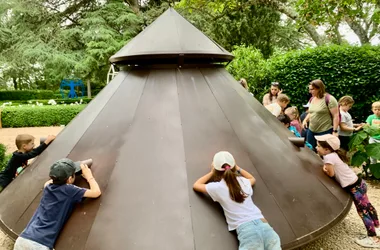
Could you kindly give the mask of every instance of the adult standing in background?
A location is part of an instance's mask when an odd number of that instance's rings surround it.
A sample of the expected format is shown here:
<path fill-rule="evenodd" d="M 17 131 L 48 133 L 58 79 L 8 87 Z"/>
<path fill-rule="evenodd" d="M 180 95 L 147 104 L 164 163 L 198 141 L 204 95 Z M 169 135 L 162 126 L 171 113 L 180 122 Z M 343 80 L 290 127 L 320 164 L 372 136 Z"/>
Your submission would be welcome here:
<path fill-rule="evenodd" d="M 282 93 L 282 91 L 278 82 L 273 82 L 272 81 L 271 86 L 269 93 L 265 94 L 263 98 L 263 105 L 266 106 L 277 102 L 277 99 L 278 95 Z"/>
<path fill-rule="evenodd" d="M 331 94 L 326 93 L 325 86 L 322 80 L 316 79 L 309 83 L 309 92 L 312 96 L 309 102 L 309 110 L 308 114 L 302 123 L 303 127 L 308 129 L 306 136 L 306 140 L 313 146 L 314 150 L 316 146 L 316 141 L 314 136 L 318 135 L 331 134 L 338 136 L 339 118 L 339 114 L 338 103 L 336 99 Z"/>

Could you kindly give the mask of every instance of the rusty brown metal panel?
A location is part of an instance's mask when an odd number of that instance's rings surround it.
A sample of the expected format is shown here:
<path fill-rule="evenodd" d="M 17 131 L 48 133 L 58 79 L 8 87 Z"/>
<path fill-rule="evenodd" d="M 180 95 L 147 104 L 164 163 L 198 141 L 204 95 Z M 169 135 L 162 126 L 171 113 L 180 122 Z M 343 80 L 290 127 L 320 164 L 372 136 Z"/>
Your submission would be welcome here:
<path fill-rule="evenodd" d="M 340 188 L 340 192 L 334 194 L 322 184 L 318 178 L 314 175 L 310 169 L 320 167 L 321 163 L 316 165 L 311 162 L 302 162 L 297 156 L 297 152 L 287 145 L 288 141 L 284 142 L 287 138 L 283 138 L 276 136 L 264 121 L 256 116 L 253 111 L 244 101 L 239 95 L 234 88 L 229 87 L 233 82 L 227 80 L 216 70 L 201 69 L 204 76 L 220 106 L 240 141 L 245 147 L 249 153 L 249 155 L 263 181 L 275 198 L 283 213 L 280 215 L 271 211 L 270 207 L 263 207 L 264 211 L 268 210 L 268 220 L 277 216 L 284 216 L 290 224 L 297 237 L 301 237 L 321 228 L 324 227 L 336 219 L 345 209 L 345 205 L 340 202 L 343 199 L 338 199 L 335 195 L 339 195 L 347 201 L 350 201 L 349 195 Z M 283 228 L 274 226 L 281 236 L 285 231 Z M 277 123 L 273 121 L 269 123 L 273 125 Z M 291 242 L 283 241 L 283 245 Z M 334 183 L 335 187 L 339 188 L 338 184 Z M 284 127 L 277 130 L 286 130 Z M 267 116 L 271 116 L 268 111 Z M 329 179 L 325 175 L 324 178 Z"/>
<path fill-rule="evenodd" d="M 68 124 L 69 129 L 64 129 L 55 140 L 33 163 L 30 167 L 26 168 L 24 172 L 9 185 L 4 190 L 0 195 L 0 213 L 2 224 L 7 224 L 14 232 L 19 233 L 23 230 L 27 222 L 19 217 L 23 215 L 27 217 L 31 214 L 25 210 L 29 209 L 32 210 L 36 207 L 32 205 L 34 201 L 39 201 L 39 194 L 42 189 L 43 183 L 47 180 L 50 167 L 53 162 L 58 159 L 67 156 L 73 148 L 77 142 L 91 125 L 94 120 L 98 115 L 118 88 L 128 73 L 122 72 L 102 91 L 98 95 L 81 113 Z M 12 238 L 17 235 L 11 234 Z"/>
<path fill-rule="evenodd" d="M 104 198 L 110 195 L 107 191 L 110 184 L 110 178 L 118 161 L 118 157 L 126 152 L 121 150 L 127 139 L 124 135 L 128 132 L 136 114 L 137 109 L 150 71 L 139 71 L 137 72 L 131 72 L 123 81 L 117 91 L 109 101 L 93 123 L 87 130 L 69 155 L 70 159 L 77 160 L 91 158 L 93 159 L 92 171 L 100 187 L 103 192 L 103 196 L 96 200 L 88 199 L 85 202 L 78 205 L 65 226 L 55 246 L 56 250 L 84 249 L 95 220 L 103 203 Z M 78 179 L 78 185 L 84 187 L 88 187 L 86 181 Z M 104 231 L 99 235 L 104 235 L 108 231 Z M 120 179 L 124 179 L 124 175 L 120 175 Z M 117 197 L 127 202 L 123 197 Z"/>
<path fill-rule="evenodd" d="M 141 249 L 190 250 L 194 249 L 186 171 L 180 116 L 178 106 L 177 88 L 173 69 L 152 71 L 149 76 L 148 80 L 134 118 L 127 133 L 119 133 L 125 143 L 119 147 L 120 153 L 102 198 L 101 205 L 87 241 L 86 249 L 97 250 L 130 249 L 128 250 Z"/>
<path fill-rule="evenodd" d="M 192 190 L 192 186 L 196 179 L 210 171 L 210 166 L 213 155 L 218 151 L 223 150 L 228 150 L 236 157 L 237 163 L 243 168 L 251 172 L 257 179 L 257 183 L 254 188 L 254 203 L 260 203 L 264 216 L 273 213 L 279 216 L 268 218 L 270 222 L 287 230 L 282 235 L 283 239 L 290 241 L 296 237 L 285 218 L 281 216 L 282 213 L 260 176 L 257 172 L 248 155 L 245 148 L 237 138 L 235 132 L 231 127 L 230 122 L 224 114 L 202 75 L 198 69 L 189 69 L 187 70 L 178 70 L 177 77 L 180 100 L 181 119 L 183 126 L 189 190 L 190 190 L 190 198 L 196 247 L 198 249 L 237 249 L 237 243 L 236 236 L 228 231 L 224 216 L 217 203 L 212 202 L 210 198 L 202 195 L 195 194 Z M 228 103 L 228 105 L 233 105 L 233 103 Z"/>
<path fill-rule="evenodd" d="M 117 63 L 127 61 L 134 61 L 143 59 L 148 61 L 153 58 L 162 58 L 161 59 L 182 55 L 190 55 L 194 58 L 207 57 L 212 57 L 216 61 L 232 61 L 233 55 L 214 42 L 185 19 L 172 8 L 170 8 L 158 18 L 138 35 L 133 39 L 118 52 L 110 58 L 110 62 Z"/>

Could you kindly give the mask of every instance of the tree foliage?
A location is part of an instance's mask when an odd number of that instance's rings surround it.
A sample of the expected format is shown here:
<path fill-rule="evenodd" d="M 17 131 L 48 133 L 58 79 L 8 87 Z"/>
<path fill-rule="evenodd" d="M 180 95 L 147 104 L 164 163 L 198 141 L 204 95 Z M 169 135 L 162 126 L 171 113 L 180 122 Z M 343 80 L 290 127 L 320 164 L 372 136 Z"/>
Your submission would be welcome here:
<path fill-rule="evenodd" d="M 196 26 L 228 50 L 232 50 L 234 46 L 243 44 L 257 48 L 262 52 L 265 58 L 269 58 L 276 47 L 288 49 L 295 49 L 301 47 L 300 39 L 303 35 L 298 32 L 296 26 L 291 22 L 285 22 L 281 20 L 280 13 L 269 6 L 264 5 L 259 2 L 243 1 L 232 0 L 226 1 L 214 0 L 216 1 L 190 0 L 182 0 L 177 6 L 178 10 L 192 22 Z"/>
<path fill-rule="evenodd" d="M 58 88 L 60 81 L 65 78 L 77 77 L 84 79 L 90 79 L 95 85 L 104 85 L 109 65 L 108 59 L 140 31 L 142 27 L 142 18 L 121 0 L 111 0 L 102 4 L 97 1 L 31 1 L 26 4 L 24 0 L 15 0 L 0 6 L 1 20 L 0 36 L 2 71 L 2 80 L 7 81 L 11 80 L 14 84 L 15 89 L 21 89 L 26 83 L 28 87 L 51 88 Z M 32 82 L 38 86 L 31 86 Z"/>

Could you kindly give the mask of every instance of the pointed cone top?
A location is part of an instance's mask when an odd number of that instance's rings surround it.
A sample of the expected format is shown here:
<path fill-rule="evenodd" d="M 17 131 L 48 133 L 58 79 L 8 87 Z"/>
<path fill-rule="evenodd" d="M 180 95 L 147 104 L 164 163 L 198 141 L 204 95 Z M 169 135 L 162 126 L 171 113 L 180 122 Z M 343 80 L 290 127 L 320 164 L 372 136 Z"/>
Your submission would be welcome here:
<path fill-rule="evenodd" d="M 118 64 L 127 64 L 143 62 L 156 63 L 165 63 L 173 61 L 177 61 L 182 57 L 186 60 L 194 62 L 227 62 L 233 60 L 233 55 L 209 38 L 190 23 L 172 8 L 170 8 L 165 12 L 143 31 L 139 34 L 114 55 L 110 58 L 110 62 Z"/>

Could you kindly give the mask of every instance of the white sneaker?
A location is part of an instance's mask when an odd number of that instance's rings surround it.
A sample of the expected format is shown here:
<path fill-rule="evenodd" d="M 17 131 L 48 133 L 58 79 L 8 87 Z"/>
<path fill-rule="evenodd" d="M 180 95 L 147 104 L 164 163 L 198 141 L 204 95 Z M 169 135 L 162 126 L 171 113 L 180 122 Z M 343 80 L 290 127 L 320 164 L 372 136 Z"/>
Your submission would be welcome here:
<path fill-rule="evenodd" d="M 377 237 L 380 237 L 380 227 L 378 228 L 375 227 L 375 230 Z"/>
<path fill-rule="evenodd" d="M 369 248 L 380 248 L 380 243 L 375 241 L 373 238 L 374 237 L 366 237 L 362 239 L 356 239 L 355 241 L 358 245 Z"/>

